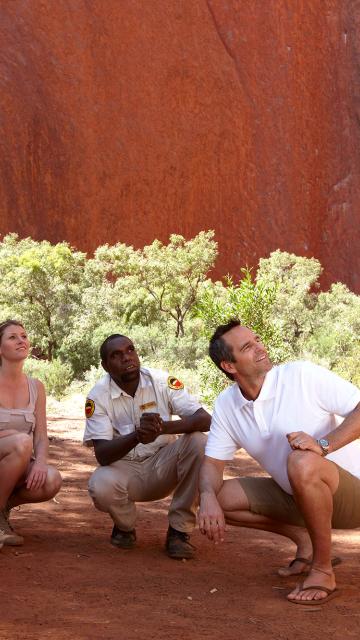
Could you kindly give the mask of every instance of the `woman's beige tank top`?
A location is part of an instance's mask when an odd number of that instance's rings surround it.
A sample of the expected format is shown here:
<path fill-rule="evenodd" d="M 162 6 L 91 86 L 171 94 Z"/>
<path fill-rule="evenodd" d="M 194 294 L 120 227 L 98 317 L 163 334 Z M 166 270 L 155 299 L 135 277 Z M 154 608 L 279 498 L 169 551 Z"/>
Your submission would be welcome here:
<path fill-rule="evenodd" d="M 5 408 L 0 405 L 0 430 L 12 429 L 29 434 L 33 432 L 35 428 L 36 419 L 35 418 L 35 408 L 38 392 L 36 380 L 31 378 L 27 377 L 29 389 L 29 394 L 30 398 L 28 406 L 25 408 L 9 409 Z"/>

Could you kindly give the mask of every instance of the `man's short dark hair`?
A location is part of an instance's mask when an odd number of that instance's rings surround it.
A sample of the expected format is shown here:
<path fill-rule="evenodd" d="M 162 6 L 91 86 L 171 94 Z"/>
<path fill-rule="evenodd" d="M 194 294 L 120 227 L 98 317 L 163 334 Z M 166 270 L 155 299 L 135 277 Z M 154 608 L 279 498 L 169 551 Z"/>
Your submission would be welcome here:
<path fill-rule="evenodd" d="M 127 338 L 128 340 L 127 336 L 120 334 L 113 334 L 109 336 L 108 336 L 101 345 L 100 348 L 100 355 L 101 361 L 106 363 L 108 354 L 108 344 L 113 340 L 117 338 Z"/>
<path fill-rule="evenodd" d="M 222 336 L 232 329 L 238 326 L 242 326 L 240 321 L 237 319 L 231 319 L 226 324 L 218 326 L 210 340 L 209 347 L 209 355 L 213 362 L 226 376 L 232 380 L 234 379 L 232 374 L 224 370 L 221 366 L 221 361 L 235 362 L 235 360 L 232 347 L 227 344 Z"/>

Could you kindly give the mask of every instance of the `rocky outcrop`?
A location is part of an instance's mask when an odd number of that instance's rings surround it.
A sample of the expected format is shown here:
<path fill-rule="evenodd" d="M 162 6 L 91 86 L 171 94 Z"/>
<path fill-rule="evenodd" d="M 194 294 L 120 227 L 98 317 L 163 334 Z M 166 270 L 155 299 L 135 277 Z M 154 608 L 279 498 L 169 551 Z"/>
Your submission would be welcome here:
<path fill-rule="evenodd" d="M 140 0 L 56 0 L 0 0 L 0 148 L 0 234 L 13 231 L 39 239 L 66 240 L 79 249 L 91 251 L 102 243 L 126 242 L 140 248 L 156 237 L 166 241 L 170 233 L 180 233 L 189 238 L 202 229 L 215 229 L 220 251 L 215 276 L 228 272 L 237 274 L 241 266 L 253 264 L 276 248 L 319 258 L 325 268 L 323 284 L 339 279 L 360 292 L 359 65 L 360 31 L 360 0 L 269 0 L 265 2 L 242 0 L 153 0 L 147 3 Z"/>

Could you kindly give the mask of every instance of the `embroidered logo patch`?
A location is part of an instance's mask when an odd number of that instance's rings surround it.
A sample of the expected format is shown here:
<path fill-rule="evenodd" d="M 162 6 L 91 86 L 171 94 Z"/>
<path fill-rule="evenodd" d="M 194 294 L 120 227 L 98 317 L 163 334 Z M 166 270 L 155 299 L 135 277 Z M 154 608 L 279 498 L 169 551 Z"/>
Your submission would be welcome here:
<path fill-rule="evenodd" d="M 175 377 L 171 376 L 169 376 L 167 381 L 169 389 L 178 390 L 184 389 L 184 384 Z"/>
<path fill-rule="evenodd" d="M 90 418 L 93 414 L 95 410 L 95 404 L 93 400 L 89 399 L 87 399 L 85 405 L 85 414 L 86 418 Z"/>

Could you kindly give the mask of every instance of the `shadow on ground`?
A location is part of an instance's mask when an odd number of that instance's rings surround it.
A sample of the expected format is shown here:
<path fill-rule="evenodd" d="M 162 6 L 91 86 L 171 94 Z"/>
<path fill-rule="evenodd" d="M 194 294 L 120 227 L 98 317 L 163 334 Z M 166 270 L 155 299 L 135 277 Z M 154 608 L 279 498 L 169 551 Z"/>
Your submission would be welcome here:
<path fill-rule="evenodd" d="M 338 583 L 342 590 L 339 598 L 322 607 L 300 607 L 288 603 L 284 597 L 296 581 L 280 579 L 276 573 L 277 567 L 288 562 L 294 552 L 291 543 L 279 536 L 229 527 L 224 544 L 215 547 L 196 531 L 192 537 L 197 549 L 196 560 L 179 562 L 168 559 L 163 550 L 169 499 L 139 506 L 137 547 L 131 551 L 120 551 L 109 544 L 111 520 L 95 510 L 87 493 L 87 480 L 95 464 L 93 452 L 74 440 L 53 436 L 51 443 L 51 461 L 58 466 L 64 478 L 63 488 L 55 500 L 43 505 L 28 505 L 13 515 L 13 524 L 26 538 L 25 546 L 17 548 L 4 547 L 0 554 L 1 572 L 0 602 L 1 609 L 0 638 L 5 640 L 36 640 L 48 638 L 59 640 L 91 640 L 101 638 L 108 640 L 132 640 L 143 638 L 174 640 L 186 637 L 200 639 L 293 640 L 312 637 L 336 640 L 359 637 L 360 629 L 359 585 L 360 569 L 358 558 L 360 532 L 338 532 L 334 537 L 334 553 L 344 560 L 337 570 Z M 258 467 L 243 453 L 230 464 L 229 475 L 260 472 Z"/>

